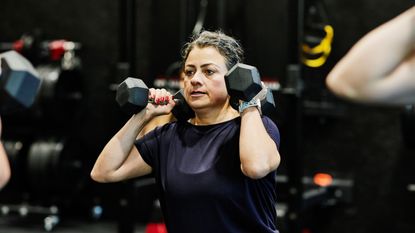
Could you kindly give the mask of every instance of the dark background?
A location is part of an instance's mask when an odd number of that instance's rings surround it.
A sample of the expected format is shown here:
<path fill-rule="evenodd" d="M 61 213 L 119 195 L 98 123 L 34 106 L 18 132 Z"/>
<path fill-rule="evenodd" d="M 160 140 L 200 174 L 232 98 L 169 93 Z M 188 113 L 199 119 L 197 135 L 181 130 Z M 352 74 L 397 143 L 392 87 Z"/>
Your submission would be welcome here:
<path fill-rule="evenodd" d="M 305 85 L 305 110 L 303 114 L 302 135 L 303 143 L 301 148 L 305 173 L 311 175 L 319 171 L 328 172 L 353 179 L 355 183 L 353 203 L 333 210 L 329 216 L 317 216 L 315 221 L 319 223 L 319 232 L 415 232 L 413 221 L 415 215 L 411 208 L 415 202 L 415 194 L 407 191 L 407 184 L 415 182 L 415 176 L 412 171 L 415 165 L 414 151 L 404 145 L 401 134 L 400 107 L 377 107 L 346 103 L 333 97 L 324 87 L 324 79 L 327 73 L 358 39 L 373 28 L 390 19 L 414 4 L 412 0 L 361 0 L 337 1 L 325 0 L 328 19 L 334 30 L 333 50 L 326 64 L 318 69 L 304 69 L 303 77 Z M 81 147 L 80 154 L 83 159 L 86 185 L 78 198 L 84 199 L 76 204 L 89 206 L 97 197 L 106 200 L 118 199 L 124 187 L 117 184 L 97 184 L 89 180 L 88 173 L 103 146 L 128 118 L 121 113 L 114 100 L 114 92 L 110 90 L 110 85 L 119 82 L 125 78 L 116 67 L 125 57 L 125 44 L 122 37 L 123 19 L 120 9 L 122 1 L 107 0 L 71 1 L 46 0 L 40 1 L 18 0 L 2 0 L 0 4 L 0 42 L 16 41 L 24 33 L 29 33 L 36 29 L 41 29 L 45 39 L 59 39 L 63 38 L 82 43 L 82 49 L 79 55 L 82 59 L 83 88 L 82 115 L 76 127 L 76 138 Z M 210 0 L 204 28 L 211 30 L 221 29 L 239 39 L 246 49 L 246 63 L 257 66 L 262 76 L 282 82 L 286 77 L 286 68 L 290 60 L 297 51 L 293 50 L 293 24 L 288 1 L 259 0 L 255 1 L 243 0 Z M 131 74 L 150 83 L 157 77 L 164 76 L 169 65 L 180 59 L 180 48 L 189 37 L 196 19 L 199 1 L 167 0 L 135 0 L 135 55 Z M 327 110 L 307 108 L 307 103 L 320 103 L 325 99 L 335 107 Z M 3 119 L 3 138 L 13 134 L 14 128 Z M 284 160 L 290 154 L 282 154 L 282 171 L 285 165 Z M 186 12 L 180 7 L 185 1 L 189 4 Z M 283 127 L 284 122 L 276 118 L 275 122 Z M 282 134 L 282 147 L 286 143 Z"/>

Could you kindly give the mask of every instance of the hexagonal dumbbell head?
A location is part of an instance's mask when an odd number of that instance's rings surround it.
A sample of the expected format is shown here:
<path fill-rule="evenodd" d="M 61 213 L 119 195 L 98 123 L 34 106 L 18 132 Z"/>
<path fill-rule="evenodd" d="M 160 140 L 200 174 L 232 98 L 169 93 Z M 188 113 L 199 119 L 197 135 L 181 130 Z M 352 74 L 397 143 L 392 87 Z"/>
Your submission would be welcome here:
<path fill-rule="evenodd" d="M 235 65 L 235 66 L 231 68 L 225 76 L 225 80 L 228 94 L 234 98 L 245 101 L 249 101 L 259 93 L 262 89 L 261 81 L 259 73 L 256 67 L 240 63 Z"/>
<path fill-rule="evenodd" d="M 181 89 L 174 95 L 174 99 L 176 103 L 176 104 L 172 110 L 172 112 L 175 118 L 180 121 L 186 121 L 189 119 L 194 117 L 195 115 L 194 111 L 191 108 L 187 103 L 184 97 L 183 90 Z"/>
<path fill-rule="evenodd" d="M 1 62 L 1 66 L 0 81 L 1 91 L 7 92 L 7 98 L 11 98 L 13 102 L 16 102 L 21 105 L 27 108 L 31 106 L 34 102 L 40 88 L 41 80 L 38 74 L 34 68 L 28 60 L 21 55 L 15 51 L 10 51 L 0 54 Z M 8 104 L 11 101 L 5 100 Z"/>
<path fill-rule="evenodd" d="M 266 97 L 262 100 L 261 101 L 261 109 L 263 114 L 268 115 L 272 115 L 276 110 L 276 106 L 273 94 L 271 89 L 268 88 L 267 90 Z"/>
<path fill-rule="evenodd" d="M 149 92 L 148 88 L 142 80 L 134 78 L 128 77 L 118 86 L 116 96 L 116 100 L 119 105 L 124 112 L 130 115 L 136 114 L 146 107 L 148 103 L 148 92 Z"/>

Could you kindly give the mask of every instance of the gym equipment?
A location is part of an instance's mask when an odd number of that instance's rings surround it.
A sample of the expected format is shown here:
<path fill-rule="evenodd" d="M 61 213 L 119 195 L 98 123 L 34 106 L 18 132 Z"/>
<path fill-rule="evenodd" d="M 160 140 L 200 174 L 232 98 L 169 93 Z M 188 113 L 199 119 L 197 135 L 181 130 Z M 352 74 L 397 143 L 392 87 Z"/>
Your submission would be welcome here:
<path fill-rule="evenodd" d="M 78 144 L 64 139 L 60 140 L 53 138 L 47 139 L 39 139 L 33 142 L 30 146 L 27 157 L 27 175 L 30 193 L 35 197 L 40 200 L 45 197 L 49 198 L 46 202 L 51 201 L 50 197 L 59 196 L 69 196 L 77 194 L 84 184 L 84 179 L 85 175 L 82 161 L 80 157 L 80 149 Z"/>
<path fill-rule="evenodd" d="M 302 61 L 305 65 L 309 67 L 316 68 L 324 65 L 328 58 L 331 52 L 331 46 L 334 35 L 334 28 L 330 25 L 315 25 L 316 28 L 320 27 L 320 31 L 324 32 L 324 36 L 320 39 L 320 43 L 314 47 L 310 47 L 309 43 L 310 44 L 314 42 L 318 36 L 311 35 L 307 35 L 304 40 L 306 40 L 302 46 L 303 54 Z"/>
<path fill-rule="evenodd" d="M 43 33 L 40 29 L 36 29 L 32 31 L 21 35 L 20 38 L 12 42 L 0 42 L 0 49 L 2 52 L 10 50 L 14 50 L 23 56 L 30 61 L 33 66 L 37 66 L 40 62 L 41 58 L 40 54 L 44 54 L 40 45 L 43 38 Z"/>
<path fill-rule="evenodd" d="M 81 60 L 77 53 L 81 47 L 80 43 L 64 40 L 50 40 L 40 41 L 35 37 L 24 35 L 21 40 L 14 42 L 12 46 L 4 46 L 4 43 L 0 43 L 0 48 L 5 47 L 15 49 L 0 55 L 2 59 L 1 65 L 3 72 L 0 77 L 0 113 L 10 127 L 16 128 L 13 133 L 20 131 L 30 133 L 32 127 L 49 129 L 56 132 L 63 132 L 63 129 L 72 127 L 66 123 L 79 119 L 83 87 L 81 67 Z"/>
<path fill-rule="evenodd" d="M 52 62 L 58 62 L 64 58 L 65 56 L 68 57 L 68 52 L 73 53 L 81 48 L 81 44 L 80 43 L 67 40 L 63 39 L 44 40 L 44 36 L 41 30 L 37 29 L 30 33 L 26 33 L 21 36 L 18 40 L 11 42 L 0 42 L 0 51 L 14 50 L 26 58 L 36 67 L 41 64 Z"/>
<path fill-rule="evenodd" d="M 145 84 L 141 79 L 127 78 L 118 86 L 116 96 L 116 100 L 119 105 L 124 112 L 130 115 L 135 114 L 139 112 L 147 106 L 148 102 L 148 88 Z"/>
<path fill-rule="evenodd" d="M 59 212 L 59 208 L 53 205 L 47 207 L 37 206 L 33 206 L 25 204 L 2 204 L 0 212 L 4 218 L 5 217 L 15 215 L 17 215 L 23 218 L 32 218 L 37 215 L 45 216 L 43 219 L 43 227 L 45 231 L 50 232 L 54 230 L 54 229 L 60 221 Z"/>
<path fill-rule="evenodd" d="M 0 194 L 0 214 L 16 220 L 16 215 L 24 221 L 40 216 L 45 230 L 52 231 L 60 221 L 61 214 L 77 200 L 88 178 L 86 169 L 84 169 L 85 159 L 82 153 L 82 143 L 77 134 L 75 139 L 67 135 L 72 135 L 76 132 L 78 125 L 74 120 L 80 120 L 80 101 L 82 97 L 81 66 L 81 60 L 76 53 L 81 44 L 65 40 L 57 40 L 39 41 L 36 37 L 25 36 L 10 47 L 11 51 L 4 51 L 4 43 L 0 43 L 0 50 L 5 53 L 0 53 L 0 115 L 9 130 L 5 130 L 2 135 L 2 141 L 12 169 L 12 176 L 10 181 Z"/>
<path fill-rule="evenodd" d="M 276 106 L 273 93 L 271 89 L 268 88 L 267 91 L 265 98 L 261 100 L 261 109 L 263 113 L 263 114 L 267 115 L 271 115 L 272 113 L 276 111 Z"/>
<path fill-rule="evenodd" d="M 10 109 L 12 110 L 22 106 L 26 108 L 30 107 L 34 103 L 41 84 L 41 80 L 37 72 L 28 60 L 18 53 L 14 51 L 8 51 L 0 54 L 1 62 L 0 85 L 0 103 L 2 112 Z"/>
<path fill-rule="evenodd" d="M 61 212 L 68 204 L 70 200 L 79 194 L 86 177 L 80 157 L 80 150 L 79 145 L 72 141 L 67 139 L 58 140 L 51 138 L 49 139 L 39 139 L 30 144 L 19 141 L 4 141 L 5 150 L 10 160 L 12 168 L 14 172 L 12 183 L 9 183 L 1 193 L 0 200 L 0 214 L 14 218 L 17 216 L 23 220 L 39 216 L 46 231 L 51 231 L 59 224 L 61 216 Z"/>
<path fill-rule="evenodd" d="M 238 63 L 231 68 L 225 76 L 225 80 L 227 89 L 229 95 L 239 100 L 248 101 L 254 97 L 262 90 L 262 86 L 260 76 L 257 68 L 246 64 Z"/>
<path fill-rule="evenodd" d="M 76 117 L 76 114 L 79 110 L 82 98 L 83 98 L 82 85 L 82 75 L 79 68 L 65 69 L 62 64 L 42 64 L 36 67 L 42 82 L 38 96 L 32 112 L 35 119 L 44 122 L 48 125 L 52 123 L 57 126 L 61 126 Z"/>
<path fill-rule="evenodd" d="M 175 106 L 172 110 L 172 112 L 176 119 L 185 121 L 195 116 L 195 114 L 194 112 L 186 102 L 185 97 L 184 99 L 183 89 L 180 89 L 174 96 L 175 101 L 180 101 L 178 105 Z"/>
<path fill-rule="evenodd" d="M 239 100 L 249 101 L 257 95 L 263 88 L 262 82 L 258 71 L 256 67 L 241 63 L 238 63 L 231 68 L 225 76 L 225 80 L 228 93 L 231 97 L 231 104 L 233 108 L 238 109 Z M 274 99 L 272 91 L 268 88 L 265 98 L 261 100 L 261 108 L 263 113 L 267 115 L 272 113 L 276 108 Z"/>
<path fill-rule="evenodd" d="M 304 192 L 302 194 L 302 200 L 301 205 L 302 211 L 322 204 L 327 205 L 334 205 L 339 203 L 346 204 L 351 204 L 354 198 L 353 193 L 354 185 L 354 181 L 350 175 L 342 176 L 340 179 L 337 174 L 333 174 L 324 172 L 317 172 L 312 176 L 304 176 L 301 178 L 301 182 L 304 188 Z M 287 187 L 290 181 L 289 177 L 285 175 L 277 175 L 276 180 L 280 187 L 285 190 Z M 287 198 L 290 193 L 280 193 L 281 201 Z"/>
<path fill-rule="evenodd" d="M 146 107 L 149 101 L 148 96 L 148 88 L 142 80 L 130 77 L 126 79 L 118 86 L 116 96 L 116 100 L 119 105 L 124 112 L 130 115 L 136 114 Z M 172 112 L 177 120 L 187 120 L 194 117 L 194 113 L 192 109 L 188 106 L 183 96 L 182 91 L 178 91 L 173 97 L 176 102 L 176 104 Z"/>
<path fill-rule="evenodd" d="M 305 12 L 304 33 L 303 37 L 301 55 L 301 59 L 302 63 L 308 67 L 312 68 L 316 68 L 320 67 L 325 64 L 331 52 L 333 38 L 334 36 L 334 30 L 332 26 L 328 24 L 328 17 L 326 8 L 324 2 L 319 0 L 308 1 L 305 5 Z"/>

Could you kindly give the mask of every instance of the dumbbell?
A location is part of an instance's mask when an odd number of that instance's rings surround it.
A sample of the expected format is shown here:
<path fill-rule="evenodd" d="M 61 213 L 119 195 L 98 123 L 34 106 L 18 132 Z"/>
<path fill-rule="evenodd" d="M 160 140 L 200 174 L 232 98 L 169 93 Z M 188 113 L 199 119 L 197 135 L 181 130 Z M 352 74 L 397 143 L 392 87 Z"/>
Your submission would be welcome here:
<path fill-rule="evenodd" d="M 119 105 L 124 112 L 130 115 L 136 114 L 145 108 L 149 102 L 148 96 L 149 90 L 145 83 L 140 79 L 129 77 L 119 84 L 116 95 L 116 100 Z M 176 103 L 175 107 L 171 110 L 176 119 L 180 121 L 186 121 L 191 118 L 195 117 L 193 110 L 187 104 L 183 95 L 183 91 L 179 90 L 176 94 L 173 95 L 174 100 Z"/>
<path fill-rule="evenodd" d="M 40 88 L 41 80 L 38 74 L 29 61 L 14 50 L 6 52 L 0 54 L 1 67 L 0 74 L 0 107 L 2 110 L 13 109 L 22 106 L 26 108 L 30 107 L 34 102 Z"/>
<path fill-rule="evenodd" d="M 238 110 L 239 100 L 245 101 L 249 101 L 257 95 L 263 88 L 259 73 L 256 67 L 241 63 L 238 63 L 231 68 L 225 76 L 225 80 L 228 93 L 231 97 L 231 103 L 232 107 Z M 271 114 L 276 109 L 274 98 L 271 90 L 268 88 L 265 98 L 261 100 L 261 106 L 262 112 L 266 115 Z"/>

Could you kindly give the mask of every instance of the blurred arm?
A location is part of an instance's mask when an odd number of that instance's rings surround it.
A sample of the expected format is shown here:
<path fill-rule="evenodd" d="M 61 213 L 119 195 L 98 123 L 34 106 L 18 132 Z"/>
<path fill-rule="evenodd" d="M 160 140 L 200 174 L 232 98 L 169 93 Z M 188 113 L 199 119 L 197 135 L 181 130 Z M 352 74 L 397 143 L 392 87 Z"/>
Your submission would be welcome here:
<path fill-rule="evenodd" d="M 413 7 L 398 16 L 371 31 L 355 44 L 349 52 L 339 62 L 329 74 L 326 80 L 328 88 L 334 92 L 338 96 L 354 101 L 372 103 L 401 104 L 415 103 L 415 55 L 414 51 L 415 41 L 415 7 Z"/>

